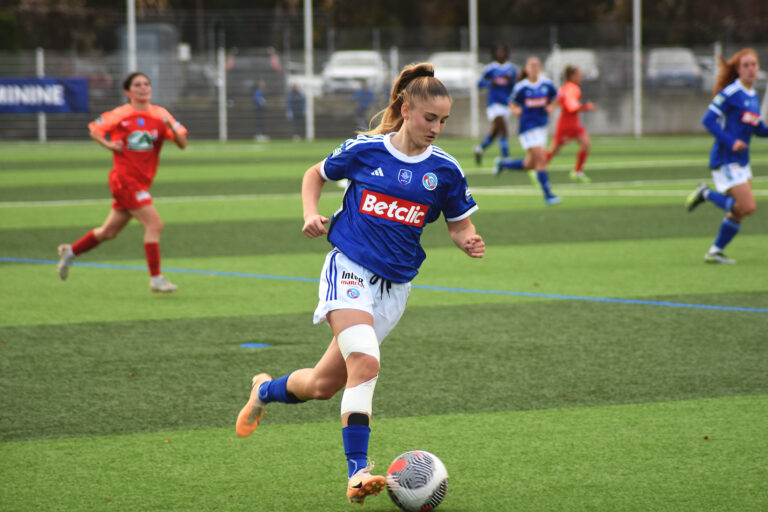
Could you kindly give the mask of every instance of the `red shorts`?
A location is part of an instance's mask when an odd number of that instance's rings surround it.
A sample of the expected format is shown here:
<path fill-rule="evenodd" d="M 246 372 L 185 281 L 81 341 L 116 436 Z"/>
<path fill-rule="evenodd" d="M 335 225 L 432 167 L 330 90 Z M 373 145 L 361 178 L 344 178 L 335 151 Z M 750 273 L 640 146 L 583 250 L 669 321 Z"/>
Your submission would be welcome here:
<path fill-rule="evenodd" d="M 128 210 L 137 209 L 152 204 L 152 198 L 149 192 L 149 187 L 141 184 L 137 181 L 128 176 L 120 175 L 113 170 L 109 176 L 109 184 L 114 200 L 111 207 L 116 210 Z"/>
<path fill-rule="evenodd" d="M 574 125 L 576 126 L 557 127 L 554 137 L 554 141 L 558 144 L 565 144 L 570 140 L 576 138 L 587 131 L 585 129 L 582 125 Z"/>

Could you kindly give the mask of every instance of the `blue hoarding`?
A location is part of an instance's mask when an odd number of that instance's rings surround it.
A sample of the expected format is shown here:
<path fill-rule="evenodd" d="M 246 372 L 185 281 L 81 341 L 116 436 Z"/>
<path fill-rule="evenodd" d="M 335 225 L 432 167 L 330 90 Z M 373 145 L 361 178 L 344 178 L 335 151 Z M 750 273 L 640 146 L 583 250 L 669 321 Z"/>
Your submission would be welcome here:
<path fill-rule="evenodd" d="M 87 78 L 6 78 L 0 77 L 0 113 L 36 113 L 41 112 L 56 113 L 89 112 Z"/>

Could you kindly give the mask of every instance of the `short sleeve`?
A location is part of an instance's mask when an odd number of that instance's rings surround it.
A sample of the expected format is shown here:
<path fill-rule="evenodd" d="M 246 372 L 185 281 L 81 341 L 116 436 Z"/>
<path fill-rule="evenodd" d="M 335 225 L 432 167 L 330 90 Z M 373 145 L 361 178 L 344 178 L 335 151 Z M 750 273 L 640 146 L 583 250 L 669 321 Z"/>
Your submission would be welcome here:
<path fill-rule="evenodd" d="M 337 181 L 349 177 L 352 162 L 354 161 L 356 153 L 353 143 L 354 139 L 348 139 L 334 150 L 322 163 L 321 168 L 321 173 L 324 179 L 328 180 Z"/>
<path fill-rule="evenodd" d="M 122 118 L 120 114 L 114 110 L 111 110 L 103 113 L 96 119 L 88 124 L 88 128 L 90 132 L 103 136 L 105 136 L 113 130 L 118 124 Z"/>
<path fill-rule="evenodd" d="M 471 215 L 478 207 L 473 198 L 466 180 L 462 174 L 458 173 L 456 179 L 452 180 L 451 187 L 446 197 L 446 202 L 443 208 L 444 217 L 447 222 L 456 222 L 464 219 Z"/>

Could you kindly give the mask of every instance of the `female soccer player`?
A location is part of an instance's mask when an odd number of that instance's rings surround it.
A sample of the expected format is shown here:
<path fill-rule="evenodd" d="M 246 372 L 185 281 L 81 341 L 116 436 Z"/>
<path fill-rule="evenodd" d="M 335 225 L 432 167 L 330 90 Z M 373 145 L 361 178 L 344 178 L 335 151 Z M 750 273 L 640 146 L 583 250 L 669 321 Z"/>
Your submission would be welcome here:
<path fill-rule="evenodd" d="M 509 158 L 509 147 L 507 135 L 507 122 L 509 118 L 508 98 L 516 81 L 517 71 L 515 66 L 507 60 L 508 52 L 507 47 L 501 44 L 495 44 L 493 51 L 493 57 L 495 61 L 485 67 L 483 74 L 477 86 L 481 88 L 488 87 L 487 112 L 488 120 L 491 124 L 490 131 L 478 146 L 474 147 L 475 160 L 478 165 L 482 163 L 483 151 L 498 137 L 502 158 Z"/>
<path fill-rule="evenodd" d="M 710 167 L 716 191 L 701 183 L 686 199 L 686 210 L 691 211 L 704 201 L 710 201 L 727 213 L 720 226 L 719 232 L 713 244 L 705 256 L 705 262 L 733 264 L 734 260 L 726 257 L 723 250 L 739 231 L 743 219 L 755 211 L 756 204 L 751 187 L 752 174 L 749 162 L 749 145 L 752 134 L 768 138 L 768 127 L 760 117 L 760 104 L 757 92 L 753 88 L 759 69 L 758 56 L 754 50 L 747 48 L 739 51 L 726 61 L 721 57 L 719 70 L 714 89 L 714 97 L 703 118 L 702 122 L 715 139 L 710 155 Z"/>
<path fill-rule="evenodd" d="M 549 114 L 556 106 L 555 100 L 557 92 L 552 82 L 548 79 L 540 76 L 541 68 L 541 61 L 536 57 L 529 57 L 526 63 L 520 80 L 515 86 L 510 97 L 509 107 L 519 120 L 519 138 L 521 145 L 526 152 L 525 158 L 513 160 L 505 159 L 497 159 L 494 168 L 494 175 L 498 176 L 504 169 L 521 169 L 536 170 L 535 174 L 531 172 L 533 183 L 538 182 L 543 191 L 545 203 L 550 205 L 559 203 L 562 199 L 551 192 L 548 173 L 546 169 L 547 161 L 545 149 L 547 136 L 547 126 L 549 119 Z"/>
<path fill-rule="evenodd" d="M 486 246 L 469 218 L 477 207 L 470 194 L 463 172 L 456 159 L 432 144 L 444 128 L 451 109 L 451 99 L 445 86 L 435 77 L 432 63 L 406 65 L 393 85 L 390 102 L 377 128 L 346 141 L 321 162 L 306 170 L 302 186 L 304 220 L 303 233 L 311 239 L 326 234 L 333 248 L 327 256 L 321 274 L 318 305 L 314 314 L 314 323 L 329 322 L 334 336 L 323 356 L 313 368 L 300 369 L 274 380 L 264 372 L 253 377 L 250 398 L 238 415 L 235 432 L 242 437 L 250 435 L 257 427 L 267 404 L 271 402 L 296 403 L 315 399 L 328 400 L 345 387 L 341 402 L 342 437 L 348 464 L 347 499 L 353 503 L 362 503 L 368 495 L 378 494 L 385 485 L 385 477 L 371 474 L 374 465 L 367 462 L 367 454 L 374 389 L 379 371 L 379 345 L 398 322 L 404 310 L 413 279 L 425 257 L 419 240 L 425 224 L 436 221 L 442 213 L 450 236 L 457 247 L 473 258 L 482 258 Z M 330 220 L 318 212 L 318 204 L 324 182 L 344 178 L 350 180 L 341 207 Z"/>
<path fill-rule="evenodd" d="M 181 150 L 187 146 L 187 129 L 182 125 L 164 108 L 150 103 L 152 90 L 149 78 L 143 73 L 135 72 L 128 75 L 123 82 L 124 93 L 128 99 L 128 103 L 105 113 L 88 125 L 91 138 L 113 153 L 113 167 L 109 176 L 109 185 L 114 199 L 110 213 L 102 225 L 91 230 L 73 244 L 63 244 L 58 247 L 59 256 L 58 273 L 62 280 L 67 278 L 69 269 L 75 257 L 94 248 L 103 241 L 114 238 L 127 224 L 133 216 L 145 227 L 144 247 L 150 275 L 150 290 L 159 293 L 168 293 L 176 291 L 178 287 L 167 280 L 160 272 L 160 255 L 159 242 L 163 223 L 154 205 L 149 190 L 157 170 L 159 154 L 164 140 L 171 139 Z"/>
<path fill-rule="evenodd" d="M 575 166 L 570 175 L 571 180 L 590 184 L 591 180 L 583 173 L 583 167 L 590 149 L 590 140 L 589 135 L 580 120 L 580 111 L 594 111 L 595 105 L 591 102 L 581 103 L 581 92 L 580 85 L 582 81 L 582 71 L 577 67 L 569 65 L 565 68 L 564 75 L 566 82 L 558 91 L 557 101 L 561 107 L 561 111 L 553 141 L 546 155 L 548 162 L 556 155 L 561 147 L 574 139 L 579 143 L 580 148 L 578 152 Z"/>

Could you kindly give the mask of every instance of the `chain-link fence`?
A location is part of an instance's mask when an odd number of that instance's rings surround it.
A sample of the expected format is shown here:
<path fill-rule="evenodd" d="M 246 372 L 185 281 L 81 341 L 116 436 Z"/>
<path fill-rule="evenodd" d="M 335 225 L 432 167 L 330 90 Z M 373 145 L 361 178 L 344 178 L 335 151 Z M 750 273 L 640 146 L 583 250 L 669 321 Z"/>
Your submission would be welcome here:
<path fill-rule="evenodd" d="M 510 45 L 510 60 L 520 68 L 531 54 L 541 58 L 547 76 L 560 83 L 563 66 L 573 64 L 583 68 L 583 98 L 597 103 L 597 111 L 583 115 L 584 125 L 594 134 L 631 134 L 633 129 L 631 28 L 625 24 L 480 27 L 479 67 L 473 70 L 469 62 L 467 30 L 441 27 L 421 29 L 334 29 L 322 12 L 314 16 L 314 65 L 309 82 L 305 77 L 301 20 L 295 16 L 269 17 L 252 12 L 209 13 L 203 22 L 189 13 L 144 17 L 137 26 L 138 67 L 153 81 L 153 103 L 167 107 L 198 139 L 215 139 L 221 137 L 220 108 L 226 109 L 226 133 L 229 139 L 303 138 L 305 95 L 314 95 L 315 136 L 337 138 L 350 136 L 386 103 L 391 82 L 403 64 L 434 59 L 437 76 L 444 79 L 455 99 L 446 135 L 470 136 L 470 89 L 475 87 L 481 69 L 490 59 L 490 48 L 497 40 Z M 717 52 L 728 55 L 747 44 L 713 42 L 692 47 L 675 46 L 671 51 L 666 44 L 647 45 L 643 52 L 643 132 L 647 134 L 703 132 L 699 122 L 711 96 Z M 46 115 L 45 129 L 47 140 L 86 138 L 88 121 L 125 101 L 120 84 L 128 72 L 124 20 L 118 11 L 99 17 L 98 30 L 112 35 L 102 51 L 44 49 L 44 75 L 50 77 L 85 77 L 89 85 L 89 113 Z M 38 116 L 26 114 L 1 114 L 0 137 L 4 140 L 36 140 L 39 132 Z M 0 54 L 0 77 L 33 77 L 37 74 L 35 50 Z M 480 131 L 486 131 L 484 90 L 479 97 Z M 758 54 L 768 59 L 768 44 L 755 44 Z M 764 94 L 767 74 L 762 72 L 756 88 Z M 223 67 L 217 60 L 217 48 L 223 48 L 227 59 Z M 373 92 L 373 98 L 355 92 L 364 85 Z M 225 103 L 220 102 L 219 89 L 226 80 Z M 351 50 L 360 50 L 359 54 L 342 53 Z"/>

